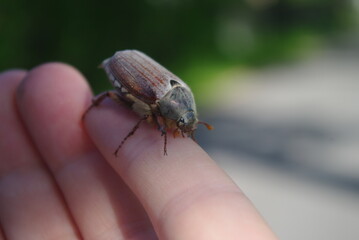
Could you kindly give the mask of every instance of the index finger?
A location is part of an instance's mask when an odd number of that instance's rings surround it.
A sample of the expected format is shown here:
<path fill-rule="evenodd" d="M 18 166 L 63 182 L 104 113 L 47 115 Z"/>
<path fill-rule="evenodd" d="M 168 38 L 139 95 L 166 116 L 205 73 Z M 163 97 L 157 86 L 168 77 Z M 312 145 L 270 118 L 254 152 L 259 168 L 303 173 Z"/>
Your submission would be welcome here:
<path fill-rule="evenodd" d="M 106 159 L 121 176 L 140 200 L 150 217 L 160 239 L 277 239 L 267 226 L 250 202 L 234 183 L 197 144 L 188 138 L 169 138 L 167 148 L 169 156 L 163 156 L 163 140 L 160 133 L 145 122 L 132 137 L 126 141 L 118 153 L 118 158 L 113 153 L 118 145 L 139 119 L 125 107 L 106 100 L 103 104 L 91 110 L 86 117 L 85 123 L 90 136 L 100 151 Z"/>

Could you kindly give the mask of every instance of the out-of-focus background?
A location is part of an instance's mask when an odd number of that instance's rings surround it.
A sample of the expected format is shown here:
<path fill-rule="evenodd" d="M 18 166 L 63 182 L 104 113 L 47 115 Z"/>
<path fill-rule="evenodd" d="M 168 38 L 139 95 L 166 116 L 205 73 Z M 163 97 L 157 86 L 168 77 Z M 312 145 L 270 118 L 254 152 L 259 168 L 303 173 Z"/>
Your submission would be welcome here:
<path fill-rule="evenodd" d="M 154 58 L 189 83 L 195 94 L 201 118 L 215 126 L 215 130 L 210 132 L 200 129 L 197 135 L 200 143 L 232 177 L 254 203 L 269 224 L 281 239 L 359 239 L 359 37 L 359 0 L 241 0 L 202 1 L 173 0 L 95 1 L 75 0 L 51 1 L 1 0 L 0 5 L 0 70 L 11 68 L 31 68 L 46 61 L 64 61 L 76 67 L 88 78 L 96 93 L 110 88 L 104 73 L 96 68 L 101 61 L 120 49 L 139 49 Z"/>

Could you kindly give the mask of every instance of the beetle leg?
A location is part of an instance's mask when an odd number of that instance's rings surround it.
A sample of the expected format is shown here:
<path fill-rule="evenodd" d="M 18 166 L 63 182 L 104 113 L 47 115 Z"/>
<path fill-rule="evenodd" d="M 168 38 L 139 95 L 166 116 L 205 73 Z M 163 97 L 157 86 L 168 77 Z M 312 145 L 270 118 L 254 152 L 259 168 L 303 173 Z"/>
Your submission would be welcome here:
<path fill-rule="evenodd" d="M 178 135 L 179 137 L 180 131 L 177 127 L 173 132 L 173 136 L 175 139 Z"/>
<path fill-rule="evenodd" d="M 167 155 L 167 132 L 166 131 L 162 133 L 162 137 L 164 134 L 164 155 Z"/>
<path fill-rule="evenodd" d="M 147 122 L 153 126 L 156 126 L 152 123 L 154 122 L 153 117 L 152 115 L 148 115 L 147 119 L 146 120 Z"/>
<path fill-rule="evenodd" d="M 194 135 L 194 131 L 192 131 L 190 132 L 190 136 L 197 144 L 197 140 L 196 140 Z"/>
<path fill-rule="evenodd" d="M 166 129 L 164 125 L 159 125 L 159 129 L 161 132 L 161 136 L 164 136 L 164 155 L 167 155 L 167 133 Z"/>
<path fill-rule="evenodd" d="M 158 127 L 158 129 L 161 133 L 161 136 L 164 136 L 164 155 L 167 155 L 167 133 L 166 128 L 163 117 L 159 116 L 155 116 L 153 117 L 154 121 Z"/>
<path fill-rule="evenodd" d="M 159 129 L 161 132 L 161 136 L 164 136 L 164 155 L 167 155 L 167 133 L 166 129 L 164 125 L 159 125 Z"/>
<path fill-rule="evenodd" d="M 99 105 L 104 99 L 108 97 L 112 99 L 113 100 L 118 103 L 122 103 L 122 102 L 119 97 L 115 92 L 116 91 L 106 91 L 97 96 L 92 99 L 92 103 L 85 112 L 82 117 L 83 120 L 84 118 L 90 110 L 94 107 Z"/>
<path fill-rule="evenodd" d="M 157 124 L 157 129 L 161 132 L 161 136 L 163 136 L 166 132 L 165 126 L 163 120 L 163 118 L 159 116 L 154 116 L 152 117 L 155 124 L 156 126 Z"/>
<path fill-rule="evenodd" d="M 132 129 L 127 135 L 121 142 L 120 145 L 119 145 L 114 153 L 114 154 L 117 158 L 117 154 L 119 150 L 128 138 L 132 136 L 136 131 L 139 127 L 141 122 L 147 119 L 148 117 L 148 115 L 140 119 Z"/>

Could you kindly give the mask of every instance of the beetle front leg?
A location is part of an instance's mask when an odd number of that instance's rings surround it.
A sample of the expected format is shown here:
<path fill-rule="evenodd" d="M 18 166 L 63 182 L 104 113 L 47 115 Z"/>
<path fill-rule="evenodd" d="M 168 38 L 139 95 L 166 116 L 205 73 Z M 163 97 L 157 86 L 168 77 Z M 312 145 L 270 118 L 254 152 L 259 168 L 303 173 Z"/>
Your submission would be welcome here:
<path fill-rule="evenodd" d="M 83 119 L 92 108 L 99 105 L 104 99 L 108 97 L 109 98 L 113 100 L 118 103 L 122 103 L 121 99 L 119 97 L 116 93 L 115 91 L 106 91 L 106 92 L 99 94 L 101 95 L 96 96 L 92 99 L 92 103 L 87 109 L 83 115 L 82 118 Z"/>
<path fill-rule="evenodd" d="M 161 134 L 164 135 L 164 155 L 168 155 L 167 152 L 167 132 L 166 131 Z"/>
<path fill-rule="evenodd" d="M 197 144 L 197 141 L 194 135 L 194 131 L 192 131 L 190 132 L 190 136 Z"/>
<path fill-rule="evenodd" d="M 163 125 L 159 127 L 159 129 L 161 132 L 161 136 L 164 136 L 164 155 L 167 155 L 167 133 L 166 129 Z"/>
<path fill-rule="evenodd" d="M 164 136 L 164 155 L 167 155 L 167 132 L 163 117 L 159 116 L 155 116 L 153 117 L 154 121 L 158 127 L 158 130 L 161 132 L 161 136 Z"/>
<path fill-rule="evenodd" d="M 181 132 L 177 127 L 173 132 L 173 138 L 175 138 L 181 134 Z"/>

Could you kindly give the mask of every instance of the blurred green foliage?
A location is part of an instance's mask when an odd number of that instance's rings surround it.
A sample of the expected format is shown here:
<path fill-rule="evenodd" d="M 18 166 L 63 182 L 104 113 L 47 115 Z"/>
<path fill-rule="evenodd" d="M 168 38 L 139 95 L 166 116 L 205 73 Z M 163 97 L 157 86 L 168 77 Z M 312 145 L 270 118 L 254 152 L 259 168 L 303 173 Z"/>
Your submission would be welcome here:
<path fill-rule="evenodd" d="M 213 0 L 161 0 L 99 1 L 72 0 L 52 1 L 0 0 L 0 69 L 15 68 L 30 68 L 43 62 L 52 61 L 64 61 L 76 67 L 88 78 L 96 93 L 109 87 L 102 71 L 96 68 L 102 60 L 112 55 L 115 51 L 123 49 L 138 49 L 148 54 L 181 77 L 184 76 L 198 94 L 216 73 L 230 66 L 257 66 L 290 59 L 314 44 L 322 43 L 326 39 L 339 31 L 344 31 L 353 26 L 355 12 L 350 0 L 248 0 L 244 1 L 226 0 L 217 1 Z"/>

